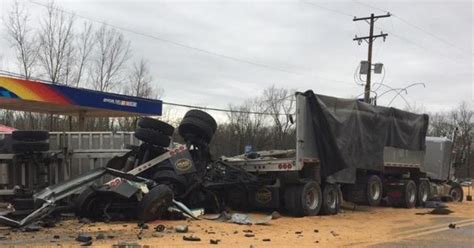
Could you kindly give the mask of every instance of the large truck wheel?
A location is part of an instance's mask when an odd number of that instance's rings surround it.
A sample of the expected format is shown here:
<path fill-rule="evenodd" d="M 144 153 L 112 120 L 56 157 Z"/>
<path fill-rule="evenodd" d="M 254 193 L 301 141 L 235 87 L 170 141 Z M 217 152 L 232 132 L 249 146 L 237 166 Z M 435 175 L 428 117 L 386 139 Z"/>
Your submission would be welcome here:
<path fill-rule="evenodd" d="M 12 140 L 12 149 L 15 153 L 36 152 L 43 152 L 48 151 L 50 147 L 49 142 L 45 141 L 18 141 L 14 140 L 13 142 Z"/>
<path fill-rule="evenodd" d="M 217 124 L 215 120 L 212 116 L 205 112 L 200 110 L 194 109 L 190 110 L 185 114 L 185 115 L 183 119 L 191 117 L 192 118 L 196 118 L 201 120 L 208 124 L 211 128 L 213 133 L 215 132 L 217 128 Z"/>
<path fill-rule="evenodd" d="M 367 180 L 367 187 L 366 192 L 367 202 L 369 206 L 379 206 L 382 198 L 383 186 L 382 181 L 380 177 L 376 175 L 370 175 Z"/>
<path fill-rule="evenodd" d="M 320 186 L 316 181 L 310 181 L 302 185 L 289 186 L 285 191 L 285 205 L 287 209 L 292 215 L 297 216 L 313 216 L 318 214 L 321 208 L 322 202 L 322 194 Z"/>
<path fill-rule="evenodd" d="M 417 188 L 417 206 L 425 206 L 425 203 L 428 201 L 430 193 L 430 185 L 428 180 L 422 180 L 418 183 Z"/>
<path fill-rule="evenodd" d="M 154 129 L 152 130 L 158 131 L 167 136 L 172 136 L 174 131 L 174 127 L 167 123 L 159 120 L 147 117 L 141 117 L 138 122 L 138 126 L 141 128 Z"/>
<path fill-rule="evenodd" d="M 379 206 L 382 198 L 383 186 L 381 178 L 377 175 L 369 175 L 357 179 L 357 182 L 353 185 L 349 185 L 345 191 L 345 197 L 347 200 L 357 204 L 367 205 L 372 206 Z"/>
<path fill-rule="evenodd" d="M 462 202 L 464 197 L 463 192 L 463 191 L 462 187 L 458 184 L 453 184 L 451 189 L 450 190 L 450 195 L 453 201 L 456 202 Z"/>
<path fill-rule="evenodd" d="M 146 143 L 149 143 L 158 146 L 163 147 L 167 147 L 169 146 L 171 141 L 169 137 L 156 130 L 145 128 L 137 128 L 134 134 L 136 138 Z"/>
<path fill-rule="evenodd" d="M 323 189 L 322 198 L 322 202 L 321 211 L 323 214 L 330 215 L 334 215 L 338 213 L 340 209 L 341 201 L 341 195 L 339 187 L 335 184 L 326 184 Z"/>
<path fill-rule="evenodd" d="M 181 136 L 187 141 L 194 138 L 195 137 L 199 139 L 201 139 L 208 143 L 210 142 L 214 134 L 214 132 L 211 126 L 207 123 L 200 119 L 198 119 L 194 117 L 186 117 L 186 118 L 182 120 L 178 128 L 178 131 Z"/>
<path fill-rule="evenodd" d="M 417 200 L 417 188 L 415 182 L 412 180 L 404 180 L 400 182 L 393 183 L 389 189 L 387 194 L 389 198 L 389 202 L 393 204 L 394 207 L 414 208 Z"/>
<path fill-rule="evenodd" d="M 162 169 L 163 170 L 158 170 L 154 175 L 152 179 L 158 184 L 163 184 L 169 186 L 173 191 L 175 195 L 180 195 L 184 193 L 185 193 L 188 183 L 186 177 L 183 175 L 178 175 L 174 170 Z"/>
<path fill-rule="evenodd" d="M 47 131 L 38 131 L 22 130 L 12 131 L 12 140 L 19 141 L 33 142 L 44 141 L 49 139 L 49 132 Z"/>
<path fill-rule="evenodd" d="M 105 200 L 103 196 L 100 196 L 99 192 L 95 190 L 95 189 L 91 187 L 87 187 L 84 191 L 75 198 L 74 201 L 76 208 L 75 212 L 77 217 L 82 218 L 98 219 L 102 217 L 103 211 L 104 210 L 100 208 L 105 204 L 102 204 L 104 200 Z"/>
<path fill-rule="evenodd" d="M 137 215 L 138 219 L 145 222 L 150 221 L 161 218 L 167 210 L 169 206 L 171 206 L 173 199 L 173 192 L 168 186 L 161 184 L 151 189 L 147 194 L 145 194 L 143 198 L 139 203 L 137 207 Z"/>

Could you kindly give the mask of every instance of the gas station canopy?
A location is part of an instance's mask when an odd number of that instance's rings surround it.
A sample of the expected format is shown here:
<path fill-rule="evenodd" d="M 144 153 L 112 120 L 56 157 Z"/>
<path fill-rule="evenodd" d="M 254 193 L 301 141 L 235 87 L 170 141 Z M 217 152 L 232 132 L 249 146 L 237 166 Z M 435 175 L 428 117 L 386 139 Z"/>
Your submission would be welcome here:
<path fill-rule="evenodd" d="M 9 76 L 0 76 L 0 109 L 5 109 L 21 111 L 45 113 L 63 115 L 76 115 L 80 117 L 107 117 L 150 116 L 158 116 L 162 114 L 162 101 L 158 100 L 135 97 L 80 88 L 76 88 L 67 86 L 17 78 Z"/>

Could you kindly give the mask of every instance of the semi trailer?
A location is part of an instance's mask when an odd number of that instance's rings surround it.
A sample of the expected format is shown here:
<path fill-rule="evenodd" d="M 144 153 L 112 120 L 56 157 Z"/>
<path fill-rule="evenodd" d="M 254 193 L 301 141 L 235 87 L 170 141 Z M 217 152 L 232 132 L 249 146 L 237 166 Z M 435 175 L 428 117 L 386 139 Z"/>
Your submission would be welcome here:
<path fill-rule="evenodd" d="M 296 93 L 296 131 L 295 150 L 276 150 L 252 152 L 233 157 L 223 157 L 223 161 L 242 168 L 267 181 L 273 182 L 256 189 L 241 190 L 233 196 L 243 205 L 252 205 L 258 208 L 284 208 L 290 213 L 297 216 L 338 213 L 342 200 L 376 207 L 383 202 L 393 206 L 410 208 L 423 205 L 430 199 L 450 196 L 456 201 L 462 201 L 462 188 L 454 181 L 451 159 L 452 141 L 446 138 L 426 137 L 429 116 L 416 114 L 392 108 L 376 106 L 355 100 L 316 95 L 311 91 Z"/>

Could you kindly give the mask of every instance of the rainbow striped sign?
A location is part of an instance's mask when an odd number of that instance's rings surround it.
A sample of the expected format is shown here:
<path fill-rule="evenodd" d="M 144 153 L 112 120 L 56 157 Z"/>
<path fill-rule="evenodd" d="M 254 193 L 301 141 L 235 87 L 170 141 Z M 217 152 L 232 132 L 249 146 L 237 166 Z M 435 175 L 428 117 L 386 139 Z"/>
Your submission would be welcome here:
<path fill-rule="evenodd" d="M 149 115 L 162 115 L 162 101 L 129 96 L 111 93 L 101 92 L 87 89 L 75 88 L 62 85 L 53 84 L 49 84 L 41 82 L 10 77 L 0 76 L 0 108 L 24 111 L 64 114 L 74 114 L 81 111 L 86 115 L 97 116 L 116 116 Z"/>

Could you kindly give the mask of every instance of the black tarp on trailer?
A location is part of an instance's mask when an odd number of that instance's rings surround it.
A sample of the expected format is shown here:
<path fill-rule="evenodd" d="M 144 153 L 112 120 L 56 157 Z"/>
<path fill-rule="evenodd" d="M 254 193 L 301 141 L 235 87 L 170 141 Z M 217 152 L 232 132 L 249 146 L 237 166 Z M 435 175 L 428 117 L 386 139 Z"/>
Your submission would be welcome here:
<path fill-rule="evenodd" d="M 343 183 L 355 183 L 356 169 L 363 169 L 377 171 L 383 171 L 384 166 L 383 159 L 384 147 L 387 146 L 410 150 L 425 150 L 425 139 L 428 126 L 428 114 L 416 114 L 394 108 L 375 106 L 353 99 L 344 99 L 314 94 L 312 90 L 304 93 L 308 100 L 309 107 L 312 113 L 312 121 L 318 153 L 321 165 L 321 174 L 323 178 L 334 180 Z"/>

